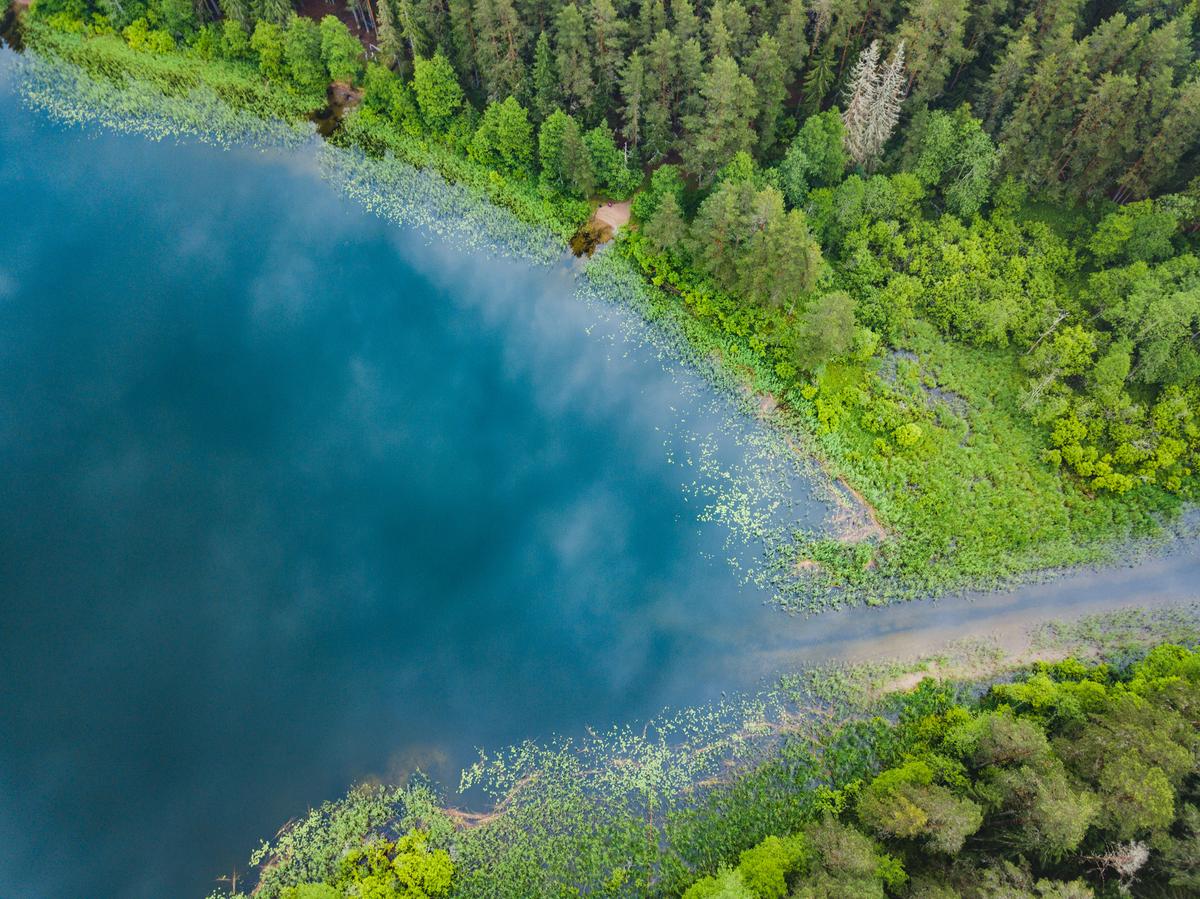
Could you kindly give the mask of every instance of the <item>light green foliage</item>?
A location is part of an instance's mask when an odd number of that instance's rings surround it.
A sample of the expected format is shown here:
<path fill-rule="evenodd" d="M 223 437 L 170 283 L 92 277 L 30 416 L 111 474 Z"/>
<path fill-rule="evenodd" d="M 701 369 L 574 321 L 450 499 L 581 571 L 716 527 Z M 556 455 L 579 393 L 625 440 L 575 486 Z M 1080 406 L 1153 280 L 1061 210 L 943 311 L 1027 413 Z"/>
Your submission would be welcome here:
<path fill-rule="evenodd" d="M 740 870 L 723 867 L 716 874 L 702 879 L 693 884 L 683 895 L 683 899 L 756 899 L 756 894 L 746 884 Z"/>
<path fill-rule="evenodd" d="M 858 831 L 827 817 L 821 824 L 807 829 L 806 835 L 815 852 L 812 867 L 791 894 L 796 899 L 834 899 L 838 897 L 855 896 L 864 899 L 884 899 L 886 887 L 899 887 L 907 880 L 902 865 L 893 857 L 882 852 L 878 844 Z"/>
<path fill-rule="evenodd" d="M 836 108 L 808 117 L 792 142 L 780 167 L 781 184 L 788 203 L 794 206 L 803 205 L 811 189 L 821 187 L 836 187 L 841 180 L 847 161 L 844 145 L 844 127 L 840 113 Z"/>
<path fill-rule="evenodd" d="M 285 63 L 284 36 L 283 28 L 276 24 L 260 20 L 256 25 L 250 40 L 250 47 L 257 56 L 259 70 L 265 77 L 274 81 L 280 81 L 286 76 Z"/>
<path fill-rule="evenodd" d="M 413 87 L 420 111 L 427 126 L 436 133 L 444 133 L 448 128 L 452 119 L 464 102 L 463 94 L 451 65 L 439 50 L 429 59 L 417 58 L 414 62 Z"/>
<path fill-rule="evenodd" d="M 699 268 L 711 276 L 722 289 L 762 304 L 795 307 L 798 300 L 812 290 L 820 273 L 821 257 L 819 248 L 809 232 L 805 216 L 797 210 L 785 211 L 782 194 L 774 186 L 757 189 L 752 179 L 727 178 L 722 180 L 700 206 L 690 230 L 690 252 Z"/>
<path fill-rule="evenodd" d="M 321 91 L 328 82 L 328 74 L 322 60 L 322 34 L 319 25 L 310 19 L 299 17 L 293 17 L 288 24 L 283 37 L 284 58 L 291 80 L 306 91 Z"/>
<path fill-rule="evenodd" d="M 1132 203 L 1106 215 L 1097 226 L 1088 244 L 1089 250 L 1097 265 L 1107 265 L 1112 263 L 1157 262 L 1170 256 L 1174 249 L 1172 242 L 1179 230 L 1179 220 L 1171 210 L 1159 207 L 1149 199 L 1136 203 Z"/>
<path fill-rule="evenodd" d="M 469 151 L 471 158 L 483 165 L 509 174 L 528 175 L 532 161 L 532 145 L 533 129 L 526 111 L 515 98 L 509 97 L 501 104 L 489 104 L 472 140 Z"/>
<path fill-rule="evenodd" d="M 330 885 L 321 883 L 313 884 L 304 884 L 288 887 L 282 890 L 280 894 L 280 899 L 344 899 L 344 892 Z"/>
<path fill-rule="evenodd" d="M 247 60 L 251 58 L 251 51 L 250 36 L 242 24 L 232 19 L 227 19 L 222 23 L 221 40 L 221 52 L 227 59 L 236 60 Z"/>
<path fill-rule="evenodd" d="M 347 895 L 359 896 L 363 899 L 439 899 L 450 894 L 454 866 L 447 850 L 429 848 L 429 835 L 423 830 L 412 830 L 393 842 L 376 840 L 350 852 L 342 861 L 337 881 Z"/>
<path fill-rule="evenodd" d="M 151 29 L 145 18 L 137 18 L 122 30 L 122 35 L 131 49 L 137 51 L 158 54 L 165 54 L 175 49 L 175 42 L 170 33 L 157 29 Z"/>
<path fill-rule="evenodd" d="M 678 205 L 682 208 L 684 185 L 683 178 L 677 166 L 671 165 L 664 165 L 655 169 L 651 176 L 649 185 L 632 200 L 631 213 L 634 219 L 641 222 L 647 222 L 664 197 L 669 193 L 673 195 Z"/>
<path fill-rule="evenodd" d="M 989 198 L 999 162 L 998 150 L 981 127 L 981 122 L 970 115 L 969 107 L 963 106 L 951 113 L 938 110 L 931 112 L 919 137 L 920 147 L 914 172 L 927 189 L 937 192 L 948 211 L 968 219 L 980 211 Z"/>
<path fill-rule="evenodd" d="M 659 203 L 658 207 L 644 224 L 643 230 L 647 239 L 658 252 L 680 252 L 687 233 L 687 226 L 674 193 L 667 192 Z"/>
<path fill-rule="evenodd" d="M 583 137 L 592 171 L 599 189 L 609 197 L 622 198 L 628 195 L 640 179 L 638 175 L 630 172 L 626 167 L 623 154 L 617 149 L 612 131 L 605 125 L 601 124 L 587 132 Z"/>
<path fill-rule="evenodd" d="M 336 81 L 357 83 L 362 74 L 362 45 L 356 40 L 342 21 L 334 16 L 327 15 L 320 21 L 321 58 L 330 78 Z"/>
<path fill-rule="evenodd" d="M 855 323 L 853 298 L 845 292 L 831 292 L 814 299 L 802 316 L 798 328 L 799 344 L 801 351 L 800 361 L 804 368 L 813 369 L 848 352 L 853 344 Z"/>
<path fill-rule="evenodd" d="M 159 0 L 158 6 L 163 27 L 175 40 L 181 40 L 192 35 L 199 26 L 199 20 L 192 0 Z"/>
<path fill-rule="evenodd" d="M 740 854 L 737 868 L 752 895 L 760 899 L 782 899 L 786 895 L 789 881 L 806 869 L 811 855 L 807 838 L 802 833 L 784 838 L 772 836 Z"/>
<path fill-rule="evenodd" d="M 422 129 L 421 117 L 413 90 L 394 73 L 382 65 L 372 62 L 367 65 L 364 80 L 364 94 L 361 109 L 385 117 L 408 133 L 414 135 L 419 134 Z"/>
<path fill-rule="evenodd" d="M 861 820 L 879 835 L 897 838 L 925 838 L 932 850 L 952 855 L 960 850 L 966 838 L 979 829 L 983 819 L 982 809 L 971 800 L 957 797 L 948 789 L 933 782 L 933 771 L 924 761 L 912 761 L 900 767 L 883 772 L 866 787 L 859 798 L 857 810 Z"/>

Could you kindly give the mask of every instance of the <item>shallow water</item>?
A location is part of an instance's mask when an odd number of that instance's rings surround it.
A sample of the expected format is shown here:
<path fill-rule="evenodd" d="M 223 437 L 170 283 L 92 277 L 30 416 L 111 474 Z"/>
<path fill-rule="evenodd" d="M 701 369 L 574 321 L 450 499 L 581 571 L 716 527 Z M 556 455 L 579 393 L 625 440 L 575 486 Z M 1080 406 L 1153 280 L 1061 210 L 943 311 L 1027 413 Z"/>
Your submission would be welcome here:
<path fill-rule="evenodd" d="M 320 180 L 307 153 L 230 152 L 59 128 L 22 108 L 0 74 L 0 715 L 0 896 L 202 896 L 282 822 L 365 777 L 397 777 L 417 766 L 452 783 L 475 749 L 649 716 L 664 706 L 707 701 L 805 662 L 896 654 L 1050 615 L 1195 596 L 1200 564 L 1192 551 L 1111 573 L 1085 574 L 1005 595 L 789 619 L 742 576 L 747 553 L 722 526 L 697 521 L 707 483 L 688 460 L 711 442 L 726 471 L 737 474 L 754 448 L 730 435 L 754 433 L 693 377 L 626 338 L 630 322 L 576 296 L 572 263 L 542 269 L 448 246 L 368 215 Z M 825 512 L 801 479 L 783 485 L 791 516 L 815 524 Z"/>

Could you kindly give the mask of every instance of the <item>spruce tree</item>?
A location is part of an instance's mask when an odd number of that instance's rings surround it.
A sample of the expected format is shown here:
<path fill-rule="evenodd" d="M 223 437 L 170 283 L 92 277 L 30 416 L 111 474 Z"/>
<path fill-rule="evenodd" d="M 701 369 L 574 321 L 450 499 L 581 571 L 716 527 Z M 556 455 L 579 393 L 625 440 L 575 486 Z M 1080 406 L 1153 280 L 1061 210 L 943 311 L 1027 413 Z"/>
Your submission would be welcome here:
<path fill-rule="evenodd" d="M 447 50 L 459 75 L 472 89 L 477 88 L 480 82 L 477 69 L 476 56 L 476 38 L 472 0 L 448 0 L 450 46 Z"/>
<path fill-rule="evenodd" d="M 803 81 L 803 92 L 806 109 L 810 115 L 819 112 L 823 101 L 834 83 L 834 60 L 831 46 L 826 46 L 818 53 L 811 56 L 808 68 Z"/>
<path fill-rule="evenodd" d="M 736 153 L 748 151 L 753 144 L 756 136 L 751 126 L 757 103 L 754 85 L 730 57 L 719 57 L 703 79 L 700 93 L 703 101 L 703 113 L 690 117 L 686 123 L 687 134 L 683 149 L 684 160 L 689 171 L 699 177 L 702 183 L 708 183 L 719 167 L 731 159 Z"/>
<path fill-rule="evenodd" d="M 378 29 L 376 37 L 379 49 L 377 61 L 389 68 L 393 68 L 399 64 L 404 53 L 403 40 L 396 22 L 392 4 L 392 0 L 378 0 Z"/>

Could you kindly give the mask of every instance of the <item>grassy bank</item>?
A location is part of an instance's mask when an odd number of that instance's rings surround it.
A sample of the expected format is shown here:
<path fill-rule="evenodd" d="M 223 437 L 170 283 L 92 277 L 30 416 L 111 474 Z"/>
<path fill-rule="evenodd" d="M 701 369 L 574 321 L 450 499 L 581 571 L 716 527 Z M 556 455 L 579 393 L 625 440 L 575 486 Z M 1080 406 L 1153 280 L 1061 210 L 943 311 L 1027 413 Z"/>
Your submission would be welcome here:
<path fill-rule="evenodd" d="M 482 790 L 496 803 L 492 812 L 476 815 L 443 808 L 447 795 L 419 777 L 403 788 L 364 787 L 298 821 L 254 856 L 263 866 L 257 895 L 271 897 L 354 896 L 382 883 L 402 897 L 409 875 L 431 896 L 718 896 L 734 899 L 837 896 L 954 897 L 1118 895 L 1130 878 L 1117 878 L 1095 860 L 1139 844 L 1134 895 L 1183 896 L 1193 887 L 1200 724 L 1200 656 L 1176 645 L 1149 646 L 1167 637 L 1194 647 L 1198 636 L 1194 610 L 1113 615 L 1041 628 L 1025 658 L 1016 660 L 986 643 L 963 644 L 924 660 L 812 671 L 788 679 L 772 694 L 546 747 L 524 745 L 489 757 L 464 774 L 461 790 Z"/>

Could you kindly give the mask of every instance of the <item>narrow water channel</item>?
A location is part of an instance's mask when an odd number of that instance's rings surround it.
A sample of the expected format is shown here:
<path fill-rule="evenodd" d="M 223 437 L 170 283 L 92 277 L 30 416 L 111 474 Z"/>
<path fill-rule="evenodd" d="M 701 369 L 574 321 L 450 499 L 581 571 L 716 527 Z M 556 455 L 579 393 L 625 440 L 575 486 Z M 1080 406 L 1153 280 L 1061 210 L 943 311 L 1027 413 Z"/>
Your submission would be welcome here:
<path fill-rule="evenodd" d="M 707 484 L 691 457 L 709 451 L 732 478 L 754 466 L 753 423 L 728 421 L 729 408 L 692 375 L 626 338 L 628 320 L 577 297 L 572 263 L 540 268 L 445 244 L 370 216 L 322 181 L 305 152 L 259 154 L 61 128 L 21 107 L 0 58 L 0 847 L 0 896 L 203 896 L 282 822 L 365 777 L 398 777 L 417 766 L 452 783 L 476 749 L 646 717 L 666 706 L 702 703 L 808 662 L 912 653 L 961 636 L 1011 629 L 1042 617 L 1196 596 L 1200 562 L 1192 550 L 1104 574 L 1083 573 L 1009 594 L 789 619 L 728 560 L 742 552 L 722 525 L 698 521 Z M 825 512 L 803 479 L 787 484 L 791 515 L 818 522 Z"/>

